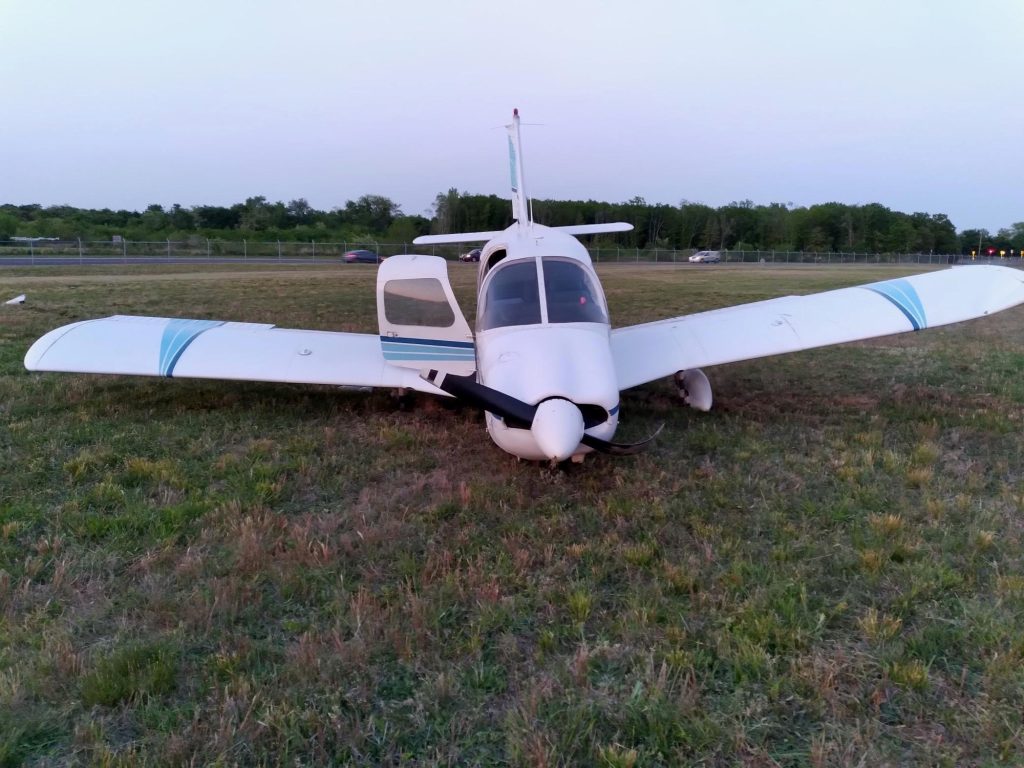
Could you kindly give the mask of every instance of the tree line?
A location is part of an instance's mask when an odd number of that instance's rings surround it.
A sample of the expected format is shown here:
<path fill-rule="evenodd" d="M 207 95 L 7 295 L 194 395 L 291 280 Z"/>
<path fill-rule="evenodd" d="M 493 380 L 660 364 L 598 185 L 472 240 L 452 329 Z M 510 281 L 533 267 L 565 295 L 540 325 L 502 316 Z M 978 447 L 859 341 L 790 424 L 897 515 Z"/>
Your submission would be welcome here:
<path fill-rule="evenodd" d="M 601 236 L 594 245 L 631 248 L 761 250 L 830 252 L 968 253 L 979 248 L 1020 252 L 1024 247 L 1024 221 L 993 233 L 975 228 L 958 232 L 946 214 L 896 212 L 880 204 L 850 205 L 832 202 L 802 207 L 778 203 L 759 205 L 747 200 L 716 207 L 684 200 L 678 206 L 647 203 L 641 196 L 619 203 L 572 200 L 533 200 L 534 220 L 552 226 L 627 221 L 635 226 L 632 232 Z M 191 207 L 151 205 L 142 211 L 76 208 L 71 206 L 0 205 L 0 241 L 17 236 L 93 240 L 108 239 L 116 235 L 132 240 L 185 240 L 192 238 L 244 239 L 408 243 L 421 234 L 500 230 L 512 223 L 509 201 L 496 195 L 472 194 L 451 189 L 436 196 L 431 217 L 404 214 L 399 204 L 382 195 L 364 195 L 328 211 L 314 209 L 303 197 L 286 203 L 257 196 L 231 206 L 200 205 Z"/>
<path fill-rule="evenodd" d="M 252 197 L 231 206 L 200 205 L 188 208 L 175 204 L 167 208 L 155 203 L 140 211 L 77 208 L 70 206 L 0 205 L 0 241 L 14 237 L 55 237 L 61 239 L 99 240 L 119 236 L 129 240 L 186 240 L 192 237 L 302 241 L 352 241 L 375 239 L 391 242 L 407 242 L 430 231 L 431 221 L 427 217 L 403 215 L 399 205 L 383 195 L 364 195 L 329 211 L 316 210 L 303 197 L 289 202 L 270 202 L 263 196 Z"/>

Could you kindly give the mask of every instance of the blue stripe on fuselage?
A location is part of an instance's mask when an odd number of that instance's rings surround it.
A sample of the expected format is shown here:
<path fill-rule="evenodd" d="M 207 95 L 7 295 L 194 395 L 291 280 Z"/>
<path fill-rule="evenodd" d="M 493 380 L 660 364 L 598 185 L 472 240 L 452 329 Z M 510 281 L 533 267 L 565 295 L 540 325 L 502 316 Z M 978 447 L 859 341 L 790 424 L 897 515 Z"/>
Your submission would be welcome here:
<path fill-rule="evenodd" d="M 468 342 L 449 340 L 406 337 L 388 336 L 381 336 L 380 338 L 382 343 L 391 343 L 412 344 L 432 346 L 442 346 L 449 347 L 474 349 L 474 342 Z"/>
<path fill-rule="evenodd" d="M 404 337 L 381 336 L 381 348 L 385 360 L 400 361 L 412 361 L 416 360 L 448 362 L 475 361 L 475 345 L 471 342 Z"/>

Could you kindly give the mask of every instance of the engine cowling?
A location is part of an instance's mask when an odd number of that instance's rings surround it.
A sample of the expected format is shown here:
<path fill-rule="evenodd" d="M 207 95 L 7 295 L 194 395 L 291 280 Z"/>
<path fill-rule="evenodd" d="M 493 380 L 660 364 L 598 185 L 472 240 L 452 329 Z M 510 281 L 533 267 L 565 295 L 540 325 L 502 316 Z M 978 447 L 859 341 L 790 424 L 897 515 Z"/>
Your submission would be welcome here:
<path fill-rule="evenodd" d="M 709 411 L 713 403 L 713 395 L 710 382 L 701 369 L 690 369 L 692 370 L 679 371 L 673 376 L 680 396 L 685 404 L 699 411 Z"/>

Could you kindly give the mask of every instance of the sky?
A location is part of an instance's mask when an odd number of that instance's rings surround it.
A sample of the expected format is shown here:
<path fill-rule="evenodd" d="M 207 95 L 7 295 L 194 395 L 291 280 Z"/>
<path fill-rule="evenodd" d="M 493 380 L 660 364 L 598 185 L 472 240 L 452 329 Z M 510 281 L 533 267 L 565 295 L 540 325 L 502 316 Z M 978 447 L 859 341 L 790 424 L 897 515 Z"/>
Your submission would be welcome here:
<path fill-rule="evenodd" d="M 624 201 L 639 195 L 650 203 L 702 202 L 715 206 L 747 198 L 756 204 L 881 203 L 896 210 L 948 214 L 957 227 L 996 230 L 1024 220 L 1024 98 L 1024 4 L 1018 0 L 759 0 L 623 0 L 413 1 L 237 0 L 0 0 L 0 203 L 141 209 L 150 204 L 229 205 L 260 194 L 272 201 L 305 198 L 316 208 L 331 209 L 366 193 L 390 196 L 407 214 L 427 214 L 436 195 L 449 189 L 507 196 L 508 162 L 503 126 L 516 106 L 522 115 L 526 189 L 532 198 Z"/>

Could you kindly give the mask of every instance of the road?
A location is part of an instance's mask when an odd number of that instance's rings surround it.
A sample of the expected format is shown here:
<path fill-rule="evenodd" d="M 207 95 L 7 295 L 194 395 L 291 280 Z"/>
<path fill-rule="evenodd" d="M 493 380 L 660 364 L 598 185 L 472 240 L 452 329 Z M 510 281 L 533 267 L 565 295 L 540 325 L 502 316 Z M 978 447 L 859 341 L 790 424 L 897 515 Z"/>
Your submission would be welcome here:
<path fill-rule="evenodd" d="M 173 257 L 135 256 L 34 256 L 2 256 L 0 260 L 0 266 L 16 267 L 35 266 L 117 265 L 123 264 L 144 265 L 182 264 L 189 265 L 218 264 L 248 264 L 259 266 L 295 264 L 327 265 L 344 263 L 340 258 L 266 257 L 245 258 L 241 257 Z"/>

